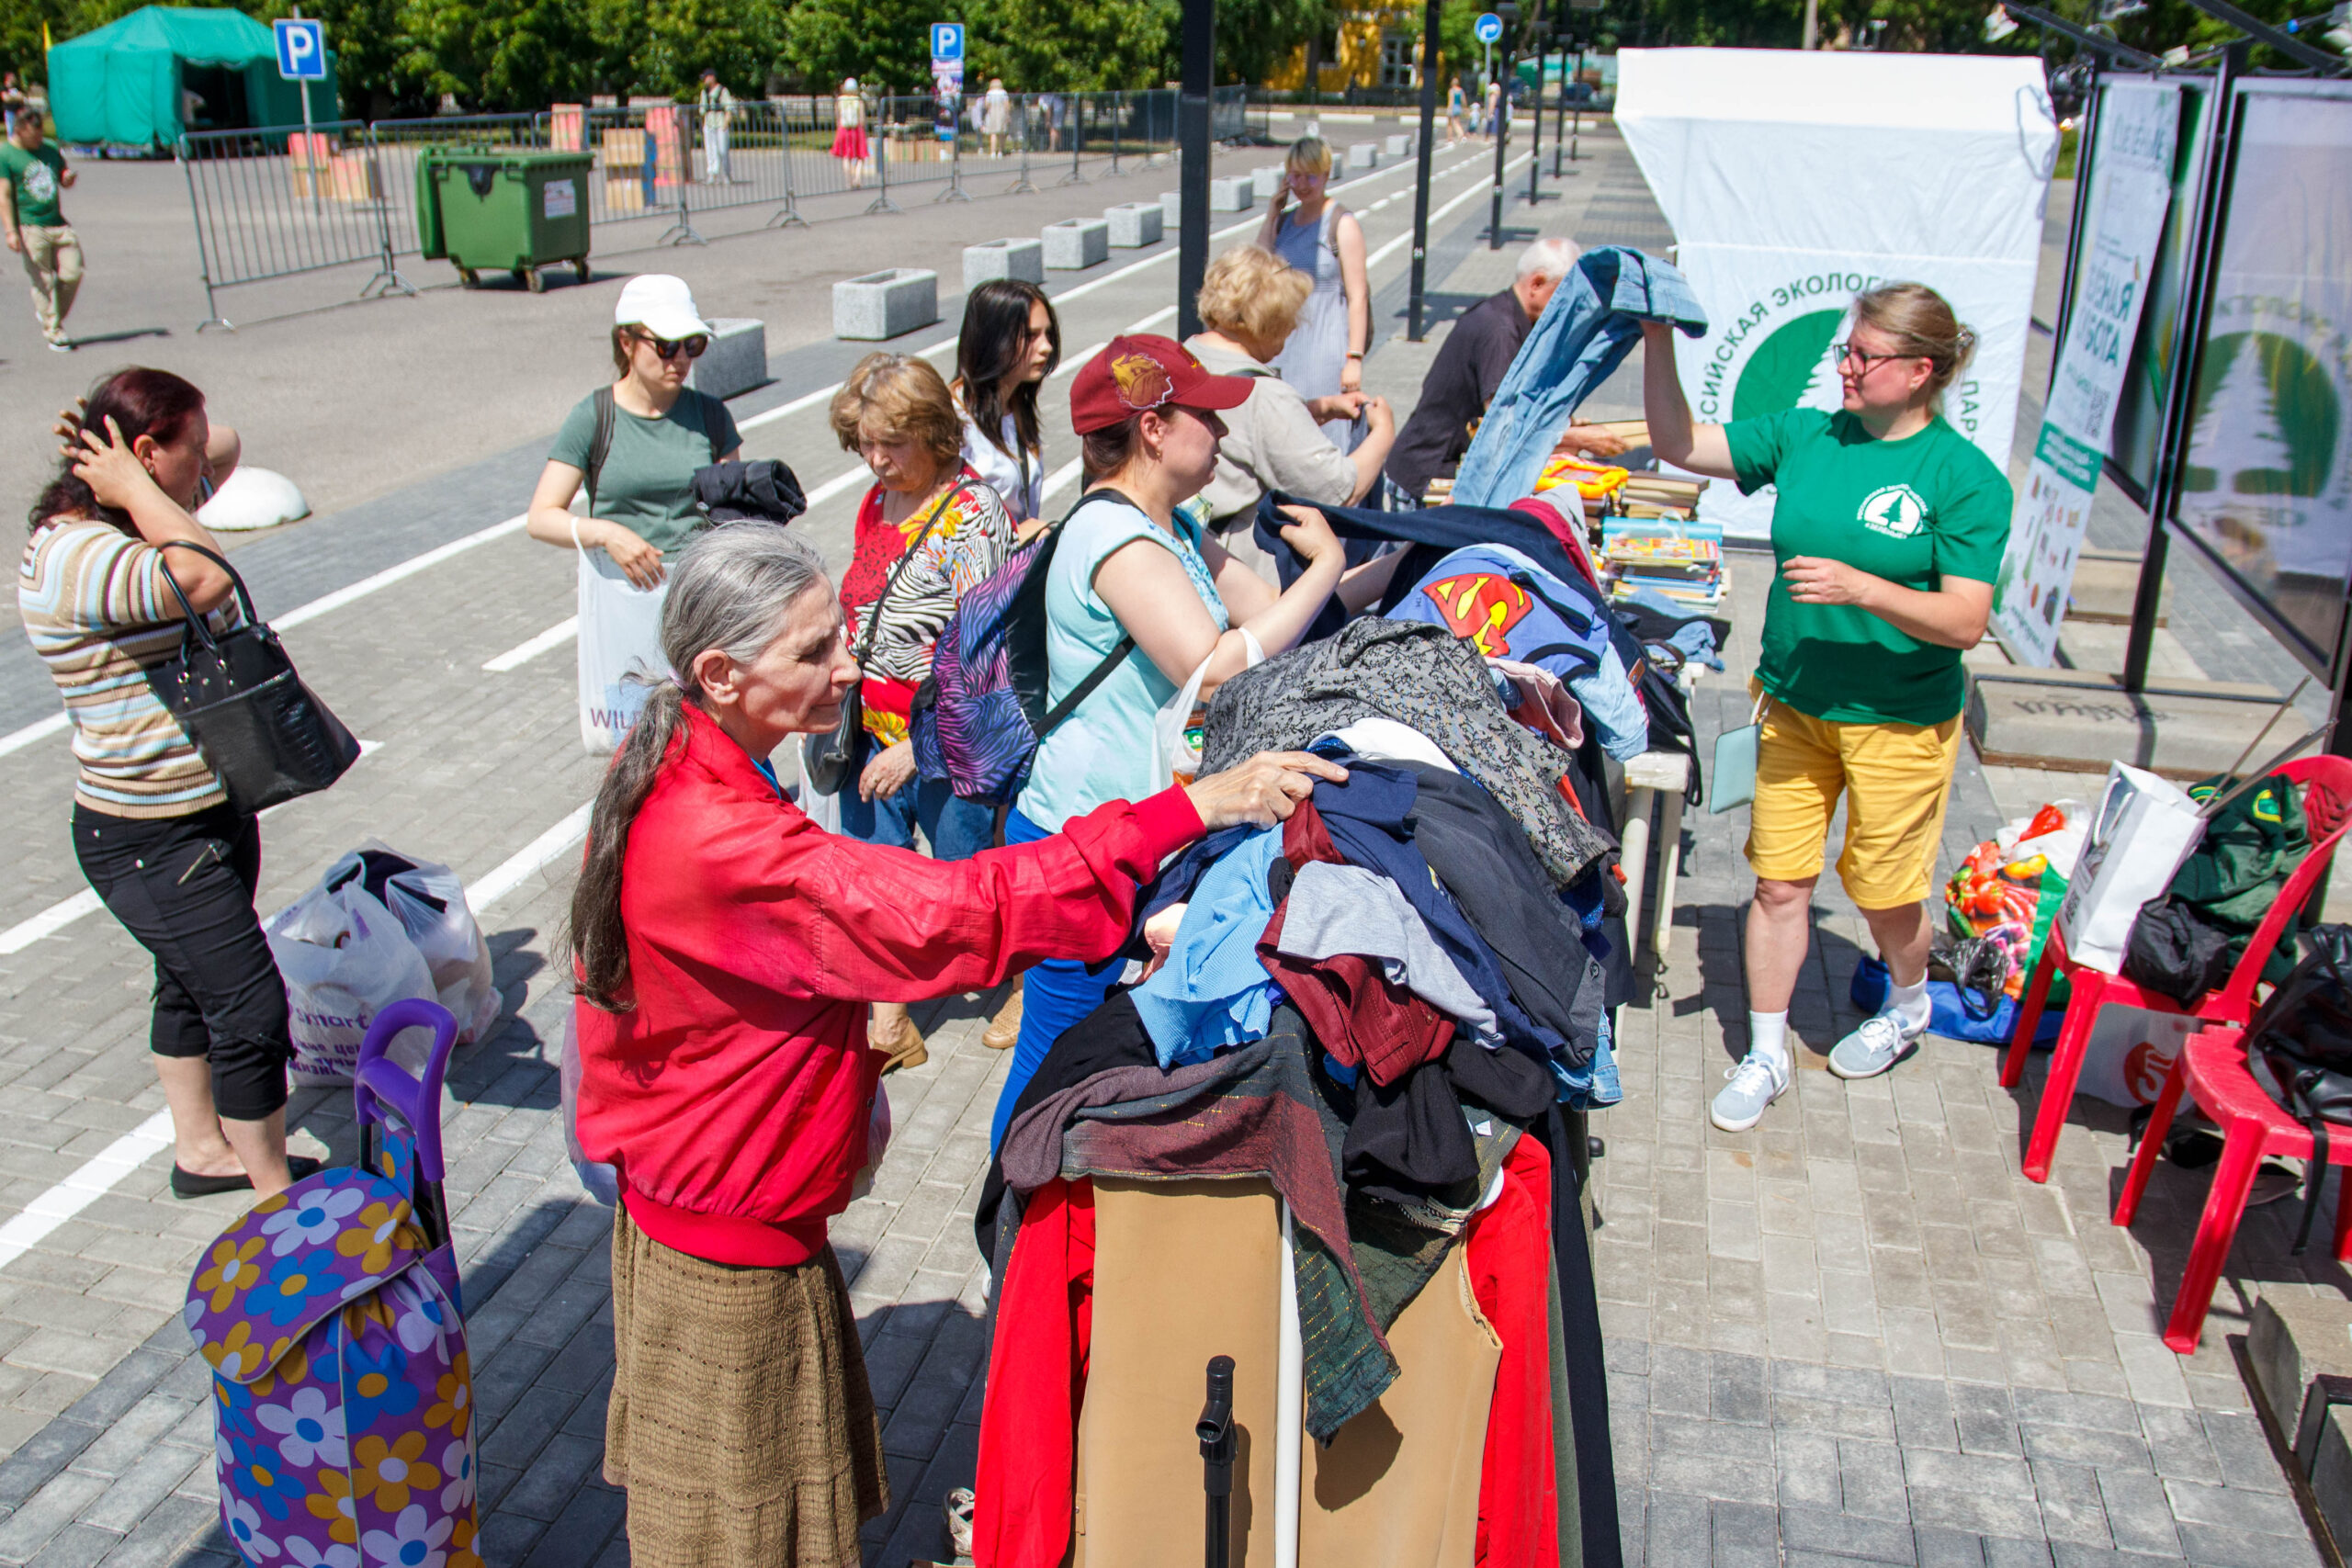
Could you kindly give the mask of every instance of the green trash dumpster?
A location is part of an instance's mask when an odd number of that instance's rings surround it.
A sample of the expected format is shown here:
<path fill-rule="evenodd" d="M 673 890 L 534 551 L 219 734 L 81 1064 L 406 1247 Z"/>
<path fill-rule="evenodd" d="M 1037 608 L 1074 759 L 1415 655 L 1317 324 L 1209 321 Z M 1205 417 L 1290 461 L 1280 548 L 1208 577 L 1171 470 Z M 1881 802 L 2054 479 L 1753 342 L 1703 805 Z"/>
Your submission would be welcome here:
<path fill-rule="evenodd" d="M 590 152 L 459 148 L 429 150 L 417 162 L 417 217 L 422 253 L 428 259 L 450 259 L 467 288 L 477 287 L 482 272 L 507 270 L 535 292 L 544 289 L 543 267 L 559 263 L 571 264 L 582 283 L 589 279 L 591 156 Z"/>

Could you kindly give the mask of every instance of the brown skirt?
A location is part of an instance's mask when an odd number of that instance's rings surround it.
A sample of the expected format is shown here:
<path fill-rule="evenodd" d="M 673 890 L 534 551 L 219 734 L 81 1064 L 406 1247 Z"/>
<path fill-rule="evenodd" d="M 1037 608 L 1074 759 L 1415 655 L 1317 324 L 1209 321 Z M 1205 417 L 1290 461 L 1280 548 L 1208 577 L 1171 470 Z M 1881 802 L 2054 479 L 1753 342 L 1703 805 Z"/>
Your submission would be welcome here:
<path fill-rule="evenodd" d="M 775 1269 L 734 1267 L 699 1259 L 656 1243 L 635 1226 L 624 1210 L 616 1215 L 611 1242 L 616 1372 L 608 1410 L 605 1479 L 628 1492 L 628 1540 L 637 1568 L 857 1568 L 859 1527 L 887 1510 L 888 1488 L 878 1423 L 845 1283 L 830 1246 L 801 1265 Z"/>

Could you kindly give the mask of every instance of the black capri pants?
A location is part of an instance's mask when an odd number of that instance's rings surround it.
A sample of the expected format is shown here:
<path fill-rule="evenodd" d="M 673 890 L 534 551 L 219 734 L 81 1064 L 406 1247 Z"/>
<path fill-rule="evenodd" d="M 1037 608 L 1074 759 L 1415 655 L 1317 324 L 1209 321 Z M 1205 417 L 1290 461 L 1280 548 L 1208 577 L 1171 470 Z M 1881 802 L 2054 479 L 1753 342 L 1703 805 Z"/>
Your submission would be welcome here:
<path fill-rule="evenodd" d="M 292 1056 L 287 994 L 254 906 L 262 853 L 257 820 L 223 805 L 174 818 L 129 818 L 100 813 L 76 803 L 72 833 L 80 867 L 108 909 L 155 958 L 152 1050 L 160 1056 L 209 1058 L 217 1112 L 227 1120 L 259 1121 L 282 1108 L 288 1099 L 287 1066 Z"/>

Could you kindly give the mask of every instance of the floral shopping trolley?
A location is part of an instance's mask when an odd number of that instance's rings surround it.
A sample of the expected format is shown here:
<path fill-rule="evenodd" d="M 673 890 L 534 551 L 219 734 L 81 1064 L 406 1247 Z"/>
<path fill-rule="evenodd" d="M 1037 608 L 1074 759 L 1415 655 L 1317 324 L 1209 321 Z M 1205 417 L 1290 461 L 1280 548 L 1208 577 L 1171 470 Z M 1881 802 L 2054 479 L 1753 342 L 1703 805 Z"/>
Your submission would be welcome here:
<path fill-rule="evenodd" d="M 261 1201 L 206 1251 L 193 1278 L 183 1317 L 214 1373 L 217 1471 L 224 1526 L 250 1562 L 302 1568 L 479 1568 L 472 1395 L 457 1270 L 440 1186 L 445 1173 L 438 1105 L 457 1022 L 435 1002 L 410 999 L 383 1008 L 363 1039 L 354 1086 L 361 1139 L 358 1167 L 324 1169 Z M 434 1038 L 420 1078 L 385 1055 L 391 1040 L 409 1028 L 430 1028 Z"/>

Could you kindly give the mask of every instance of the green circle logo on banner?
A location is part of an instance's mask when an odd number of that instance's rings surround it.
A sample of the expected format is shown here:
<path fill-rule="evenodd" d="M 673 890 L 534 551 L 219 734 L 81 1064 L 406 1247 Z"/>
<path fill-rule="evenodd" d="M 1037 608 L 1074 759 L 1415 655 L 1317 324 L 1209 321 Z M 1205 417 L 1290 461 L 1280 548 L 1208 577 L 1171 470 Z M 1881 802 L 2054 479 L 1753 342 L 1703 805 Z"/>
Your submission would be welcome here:
<path fill-rule="evenodd" d="M 1731 419 L 1736 420 L 1777 412 L 1797 406 L 1826 365 L 1830 345 L 1846 313 L 1841 308 L 1809 312 L 1791 319 L 1773 330 L 1755 349 L 1739 370 L 1732 401 Z"/>

